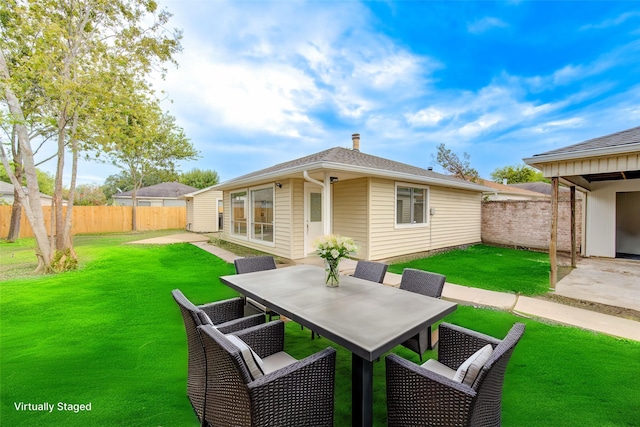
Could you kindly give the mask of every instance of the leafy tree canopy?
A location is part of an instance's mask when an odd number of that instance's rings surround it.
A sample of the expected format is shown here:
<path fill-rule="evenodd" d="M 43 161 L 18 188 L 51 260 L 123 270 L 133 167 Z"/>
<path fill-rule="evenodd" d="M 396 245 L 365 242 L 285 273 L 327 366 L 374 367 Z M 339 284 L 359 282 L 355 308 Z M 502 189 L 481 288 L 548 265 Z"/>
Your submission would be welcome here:
<path fill-rule="evenodd" d="M 76 192 L 74 200 L 74 205 L 79 206 L 101 206 L 106 204 L 107 200 L 106 196 L 102 190 L 101 186 L 94 184 L 81 184 L 76 187 Z"/>
<path fill-rule="evenodd" d="M 506 179 L 508 184 L 521 183 L 546 181 L 542 173 L 524 164 L 520 165 L 508 166 L 497 168 L 490 174 L 493 181 L 501 183 Z"/>
<path fill-rule="evenodd" d="M 49 195 L 54 195 L 54 176 L 48 172 L 36 169 L 37 180 L 39 185 L 39 189 L 41 193 Z M 3 166 L 0 170 L 0 181 L 11 183 L 8 174 Z M 25 187 L 27 186 L 26 177 L 23 177 L 22 182 Z"/>
<path fill-rule="evenodd" d="M 180 183 L 194 187 L 200 189 L 206 188 L 215 185 L 219 183 L 219 177 L 217 172 L 213 170 L 203 170 L 196 168 L 181 174 L 179 180 Z"/>

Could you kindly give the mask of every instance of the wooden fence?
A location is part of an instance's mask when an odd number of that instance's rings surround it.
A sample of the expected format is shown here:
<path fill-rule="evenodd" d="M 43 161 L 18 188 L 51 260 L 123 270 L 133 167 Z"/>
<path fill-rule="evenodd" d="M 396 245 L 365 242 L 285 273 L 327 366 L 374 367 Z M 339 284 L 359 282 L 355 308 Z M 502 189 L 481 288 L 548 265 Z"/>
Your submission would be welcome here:
<path fill-rule="evenodd" d="M 132 206 L 73 206 L 72 234 L 116 232 L 125 232 L 132 231 Z M 170 229 L 186 229 L 186 207 L 137 207 L 137 230 L 142 231 Z M 0 238 L 7 238 L 11 214 L 11 206 L 0 206 Z M 20 229 L 20 237 L 33 237 L 33 233 L 23 210 Z M 51 211 L 49 206 L 42 206 L 48 231 L 50 226 Z"/>

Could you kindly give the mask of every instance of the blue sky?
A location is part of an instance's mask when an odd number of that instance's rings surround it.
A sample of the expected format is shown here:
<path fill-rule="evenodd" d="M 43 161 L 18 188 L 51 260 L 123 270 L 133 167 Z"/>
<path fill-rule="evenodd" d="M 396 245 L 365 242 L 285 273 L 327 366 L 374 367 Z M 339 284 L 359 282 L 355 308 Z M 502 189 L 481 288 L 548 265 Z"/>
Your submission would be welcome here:
<path fill-rule="evenodd" d="M 169 70 L 166 80 L 155 84 L 173 101 L 165 103 L 203 157 L 181 166 L 184 171 L 196 167 L 216 170 L 224 182 L 242 174 L 336 146 L 351 147 L 351 133 L 360 133 L 363 152 L 422 167 L 435 166 L 436 145 L 442 143 L 460 155 L 468 152 L 472 166 L 486 179 L 498 167 L 523 163 L 521 158 L 640 125 L 640 1 L 398 1 L 173 1 L 160 1 L 173 15 L 170 25 L 184 30 L 183 52 L 176 57 L 181 67 Z M 80 170 L 80 182 L 100 182 L 119 170 L 96 164 L 84 164 Z"/>

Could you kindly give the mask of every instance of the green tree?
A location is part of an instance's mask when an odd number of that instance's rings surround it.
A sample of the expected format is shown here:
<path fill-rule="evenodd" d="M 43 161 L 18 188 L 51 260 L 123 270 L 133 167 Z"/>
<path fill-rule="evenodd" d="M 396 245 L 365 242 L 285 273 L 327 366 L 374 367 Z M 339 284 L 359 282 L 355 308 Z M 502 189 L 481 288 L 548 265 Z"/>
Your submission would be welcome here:
<path fill-rule="evenodd" d="M 198 153 L 185 135 L 183 131 L 175 122 L 175 118 L 169 114 L 161 110 L 158 100 L 146 93 L 144 85 L 136 85 L 134 81 L 132 87 L 138 87 L 138 92 L 127 91 L 119 102 L 115 104 L 115 114 L 110 114 L 108 126 L 113 130 L 101 143 L 101 152 L 97 155 L 105 157 L 114 165 L 122 169 L 131 178 L 132 204 L 132 229 L 137 231 L 137 190 L 142 187 L 145 179 L 149 174 L 160 171 L 167 171 L 176 174 L 176 162 L 180 160 L 191 160 L 197 158 Z"/>
<path fill-rule="evenodd" d="M 41 193 L 49 195 L 53 195 L 54 189 L 54 176 L 50 173 L 36 168 L 37 179 Z M 11 180 L 5 169 L 6 168 L 0 168 L 0 181 L 11 183 Z M 23 178 L 21 182 L 23 186 L 27 186 L 26 179 Z M 15 170 L 15 165 L 11 163 L 11 167 Z"/>
<path fill-rule="evenodd" d="M 520 165 L 508 166 L 497 168 L 490 174 L 493 181 L 501 183 L 506 179 L 508 184 L 532 182 L 545 181 L 543 174 L 539 171 L 532 168 L 524 164 Z"/>
<path fill-rule="evenodd" d="M 101 186 L 94 184 L 81 184 L 76 187 L 76 194 L 74 200 L 74 205 L 79 206 L 101 206 L 106 204 L 107 200 L 106 196 L 102 190 Z"/>
<path fill-rule="evenodd" d="M 217 172 L 213 170 L 203 170 L 196 168 L 192 169 L 192 170 L 185 172 L 180 175 L 179 182 L 186 185 L 201 189 L 209 187 L 215 185 L 219 183 L 219 177 Z"/>
<path fill-rule="evenodd" d="M 463 153 L 463 157 L 461 160 L 458 155 L 451 150 L 446 148 L 445 144 L 443 143 L 437 146 L 437 153 L 436 162 L 448 172 L 457 177 L 468 181 L 477 182 L 479 181 L 479 175 L 478 171 L 470 166 L 470 157 L 468 153 Z"/>
<path fill-rule="evenodd" d="M 96 149 L 97 137 L 106 138 L 112 129 L 103 127 L 105 114 L 113 112 L 114 93 L 127 85 L 122 82 L 145 79 L 154 71 L 164 72 L 162 64 L 173 61 L 173 55 L 180 50 L 180 33 L 166 28 L 170 14 L 159 9 L 155 0 L 77 0 L 71 1 L 49 0 L 4 0 L 0 4 L 0 99 L 3 109 L 0 120 L 4 129 L 14 128 L 17 153 L 9 153 L 0 144 L 0 158 L 20 199 L 29 201 L 23 205 L 37 243 L 38 270 L 57 270 L 74 264 L 67 259 L 76 259 L 71 240 L 71 223 L 75 193 L 78 157 L 83 153 Z M 49 238 L 39 197 L 40 190 L 36 170 L 37 161 L 34 146 L 48 146 L 55 154 L 56 168 L 53 201 L 54 219 Z M 63 175 L 69 155 L 71 159 L 69 190 L 69 206 L 62 210 Z M 27 183 L 27 190 L 22 189 L 21 180 L 9 166 L 11 159 L 20 164 Z"/>

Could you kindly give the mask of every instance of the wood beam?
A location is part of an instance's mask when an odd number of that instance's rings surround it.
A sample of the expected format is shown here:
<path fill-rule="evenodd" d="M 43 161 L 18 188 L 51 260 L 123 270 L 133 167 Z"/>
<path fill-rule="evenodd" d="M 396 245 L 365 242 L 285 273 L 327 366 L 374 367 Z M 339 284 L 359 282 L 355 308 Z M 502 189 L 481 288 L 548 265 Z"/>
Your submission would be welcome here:
<path fill-rule="evenodd" d="M 571 185 L 570 190 L 570 195 L 571 217 L 571 264 L 572 268 L 576 268 L 577 264 L 576 247 L 577 249 L 576 239 L 577 241 L 576 230 L 576 187 Z"/>
<path fill-rule="evenodd" d="M 555 290 L 558 275 L 557 268 L 557 239 L 558 217 L 558 206 L 559 184 L 559 177 L 552 177 L 551 218 L 551 231 L 549 248 L 550 266 L 550 287 Z"/>

